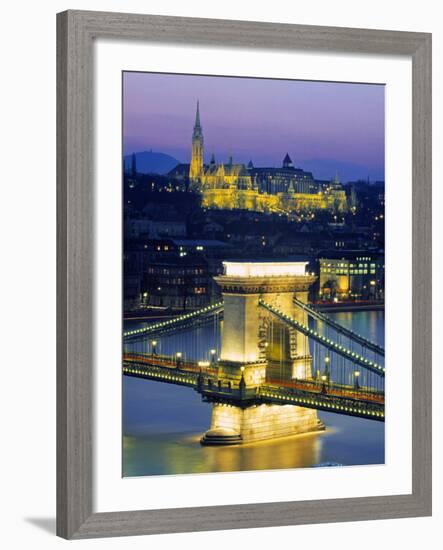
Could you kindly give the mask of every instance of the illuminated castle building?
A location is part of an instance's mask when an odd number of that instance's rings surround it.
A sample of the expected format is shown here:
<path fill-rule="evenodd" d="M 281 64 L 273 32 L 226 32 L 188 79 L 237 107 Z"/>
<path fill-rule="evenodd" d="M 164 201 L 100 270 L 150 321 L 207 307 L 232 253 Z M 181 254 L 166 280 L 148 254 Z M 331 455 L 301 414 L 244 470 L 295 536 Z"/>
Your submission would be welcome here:
<path fill-rule="evenodd" d="M 190 164 L 180 164 L 168 174 L 178 179 L 188 178 L 191 190 L 201 193 L 203 206 L 207 208 L 230 209 L 245 209 L 263 212 L 289 213 L 322 210 L 346 211 L 348 207 L 346 194 L 337 176 L 331 182 L 324 184 L 315 181 L 312 174 L 294 166 L 290 157 L 286 154 L 281 168 L 267 167 L 255 167 L 250 161 L 248 165 L 233 163 L 232 156 L 227 163 L 217 164 L 213 154 L 209 164 L 204 164 L 204 139 L 200 118 L 199 103 L 197 102 L 196 117 L 192 137 L 192 151 Z"/>

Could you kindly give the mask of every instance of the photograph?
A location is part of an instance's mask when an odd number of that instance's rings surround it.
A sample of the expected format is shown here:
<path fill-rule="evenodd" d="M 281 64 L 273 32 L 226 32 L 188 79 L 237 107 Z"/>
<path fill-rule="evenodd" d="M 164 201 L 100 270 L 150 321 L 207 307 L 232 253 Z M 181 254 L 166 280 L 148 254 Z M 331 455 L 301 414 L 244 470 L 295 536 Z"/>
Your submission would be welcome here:
<path fill-rule="evenodd" d="M 320 467 L 337 468 L 385 463 L 385 90 L 384 84 L 122 71 L 122 79 L 122 415 L 122 477 L 217 473 Z"/>
<path fill-rule="evenodd" d="M 443 110 L 443 29 L 437 7 L 373 1 L 370 7 L 346 0 L 319 3 L 167 1 L 163 3 L 79 0 L 73 7 L 58 0 L 42 2 L 8 2 L 3 10 L 4 72 L 2 126 L 5 135 L 3 305 L 6 333 L 2 442 L 3 539 L 6 550 L 61 550 L 71 540 L 82 550 L 119 549 L 268 550 L 270 546 L 302 545 L 333 550 L 435 549 L 443 523 L 441 397 L 442 368 L 433 368 L 432 337 L 443 332 L 439 286 L 442 279 L 443 185 L 432 185 L 432 173 L 443 173 L 443 140 Z M 28 295 L 37 319 L 25 313 Z"/>

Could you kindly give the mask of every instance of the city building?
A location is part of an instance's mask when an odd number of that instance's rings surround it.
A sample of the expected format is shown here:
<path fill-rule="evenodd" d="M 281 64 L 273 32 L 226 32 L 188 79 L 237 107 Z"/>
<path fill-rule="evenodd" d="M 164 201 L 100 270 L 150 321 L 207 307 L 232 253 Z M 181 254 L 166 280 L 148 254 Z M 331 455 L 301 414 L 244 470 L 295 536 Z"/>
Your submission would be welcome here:
<path fill-rule="evenodd" d="M 186 223 L 181 220 L 151 220 L 143 218 L 127 218 L 125 221 L 124 233 L 126 238 L 137 238 L 145 236 L 149 236 L 151 238 L 174 237 L 185 237 L 187 232 Z"/>
<path fill-rule="evenodd" d="M 125 312 L 134 311 L 139 309 L 141 300 L 141 277 L 140 273 L 134 272 L 129 272 L 125 270 L 123 280 L 123 290 L 124 302 L 123 306 Z"/>
<path fill-rule="evenodd" d="M 183 311 L 190 309 L 196 309 L 207 306 L 210 301 L 208 266 L 203 256 L 199 255 L 181 255 L 170 254 L 169 258 L 165 257 L 149 264 L 142 278 L 141 287 L 142 303 L 146 306 L 161 307 Z"/>
<path fill-rule="evenodd" d="M 319 300 L 382 300 L 384 296 L 384 255 L 380 253 L 361 251 L 354 251 L 329 252 L 319 255 Z"/>
<path fill-rule="evenodd" d="M 348 210 L 346 193 L 337 176 L 332 181 L 322 184 L 315 181 L 312 174 L 294 166 L 289 154 L 285 154 L 281 168 L 268 167 L 256 168 L 251 161 L 248 165 L 233 162 L 232 156 L 227 163 L 217 164 L 213 154 L 209 164 L 204 164 L 204 138 L 200 118 L 199 102 L 198 104 L 192 138 L 191 164 L 179 164 L 167 175 L 183 182 L 187 175 L 190 189 L 201 194 L 203 207 L 232 210 L 241 209 L 271 213 L 292 213 L 305 211 L 326 210 L 343 212 Z"/>
<path fill-rule="evenodd" d="M 220 299 L 220 290 L 213 278 L 222 272 L 222 261 L 227 257 L 243 256 L 242 248 L 238 249 L 231 243 L 213 239 L 135 238 L 131 235 L 125 240 L 124 251 L 125 291 L 125 311 L 131 311 L 140 308 L 160 307 L 174 309 L 193 309 L 201 307 Z"/>
<path fill-rule="evenodd" d="M 261 192 L 271 194 L 286 193 L 289 191 L 300 194 L 317 194 L 320 190 L 319 184 L 315 181 L 311 172 L 306 172 L 299 168 L 295 167 L 288 153 L 287 153 L 280 168 L 268 167 L 255 167 L 251 160 L 248 166 L 249 173 Z"/>
<path fill-rule="evenodd" d="M 185 249 L 179 240 L 177 244 L 171 239 L 132 239 L 125 242 L 124 259 L 125 285 L 125 311 L 133 310 L 142 307 L 158 307 L 182 310 L 203 307 L 208 304 L 211 298 L 212 278 L 208 264 L 198 244 Z"/>

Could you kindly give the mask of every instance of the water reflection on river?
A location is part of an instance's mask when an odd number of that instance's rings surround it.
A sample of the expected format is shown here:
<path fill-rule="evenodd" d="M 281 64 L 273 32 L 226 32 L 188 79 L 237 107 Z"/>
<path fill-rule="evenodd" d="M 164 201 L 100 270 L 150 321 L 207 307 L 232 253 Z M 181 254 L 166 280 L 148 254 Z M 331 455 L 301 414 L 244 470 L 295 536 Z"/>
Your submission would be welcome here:
<path fill-rule="evenodd" d="M 384 424 L 377 422 L 329 413 L 318 413 L 327 428 L 326 432 L 296 436 L 232 447 L 202 447 L 199 442 L 200 436 L 210 425 L 211 405 L 202 402 L 199 394 L 187 388 L 133 378 L 123 377 L 123 476 L 132 476 L 237 471 L 307 467 L 327 462 L 349 465 L 368 464 L 379 464 L 384 462 Z M 336 320 L 383 345 L 384 341 L 384 312 L 335 313 Z M 172 342 L 165 342 L 164 346 L 171 346 Z"/>

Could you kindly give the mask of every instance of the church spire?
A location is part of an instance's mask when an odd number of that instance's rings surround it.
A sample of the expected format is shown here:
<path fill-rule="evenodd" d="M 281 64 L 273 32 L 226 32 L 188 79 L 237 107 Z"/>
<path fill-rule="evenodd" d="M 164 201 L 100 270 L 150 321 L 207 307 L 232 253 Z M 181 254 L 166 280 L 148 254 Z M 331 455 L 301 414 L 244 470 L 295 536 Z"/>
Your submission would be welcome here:
<path fill-rule="evenodd" d="M 293 163 L 287 152 L 286 154 L 283 161 L 283 168 L 293 168 Z"/>
<path fill-rule="evenodd" d="M 200 121 L 199 104 L 199 100 L 197 100 L 197 103 L 196 116 L 194 128 L 201 128 Z"/>
<path fill-rule="evenodd" d="M 193 130 L 193 139 L 197 138 L 201 138 L 203 134 L 201 125 L 200 121 L 199 100 L 197 100 L 197 106 L 196 111 L 195 122 Z"/>
<path fill-rule="evenodd" d="M 197 105 L 195 121 L 192 137 L 192 150 L 189 177 L 191 182 L 197 183 L 200 179 L 204 172 L 203 155 L 203 133 L 200 121 L 199 102 L 197 100 Z"/>

